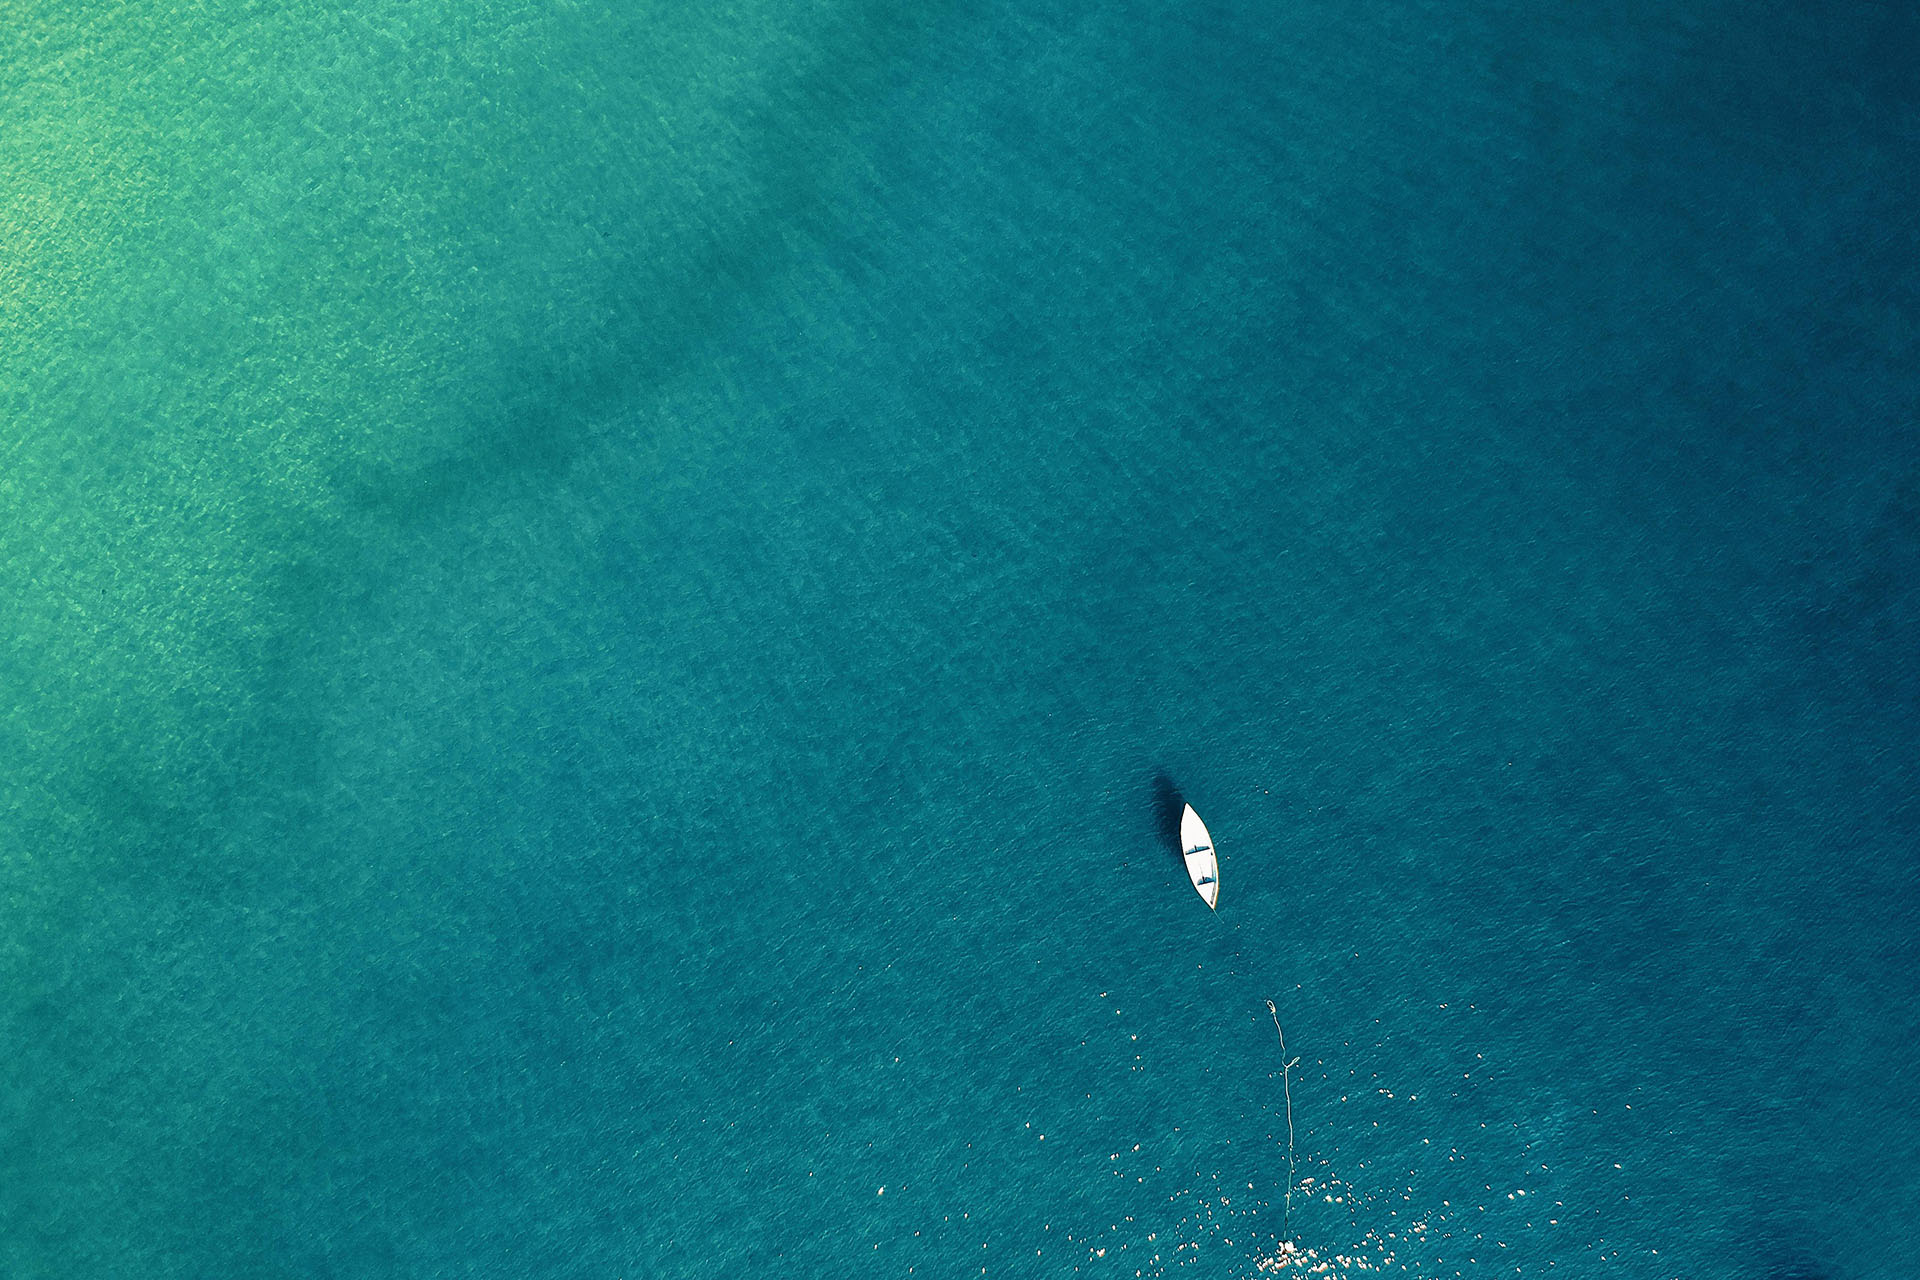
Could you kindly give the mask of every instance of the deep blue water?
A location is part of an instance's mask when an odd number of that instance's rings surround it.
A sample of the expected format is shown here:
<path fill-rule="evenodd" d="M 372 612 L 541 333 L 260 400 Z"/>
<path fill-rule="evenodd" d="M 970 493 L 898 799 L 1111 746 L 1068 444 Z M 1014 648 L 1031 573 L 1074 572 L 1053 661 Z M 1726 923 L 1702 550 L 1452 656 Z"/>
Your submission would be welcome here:
<path fill-rule="evenodd" d="M 1254 1276 L 1278 1251 L 1288 1174 L 1277 1012 L 1287 1031 L 1299 1175 L 1286 1232 L 1328 1273 L 1839 1280 L 1920 1275 L 1911 1211 L 1920 1203 L 1920 663 L 1920 17 L 1905 5 L 1294 6 L 837 3 L 608 14 L 589 6 L 127 9 L 83 21 L 32 5 L 11 23 L 4 98 L 18 126 L 5 325 L 7 797 L 0 819 L 0 1275 L 30 1277 Z M 1163 825 L 1174 792 L 1206 816 L 1224 857 L 1217 916 L 1190 891 Z"/>

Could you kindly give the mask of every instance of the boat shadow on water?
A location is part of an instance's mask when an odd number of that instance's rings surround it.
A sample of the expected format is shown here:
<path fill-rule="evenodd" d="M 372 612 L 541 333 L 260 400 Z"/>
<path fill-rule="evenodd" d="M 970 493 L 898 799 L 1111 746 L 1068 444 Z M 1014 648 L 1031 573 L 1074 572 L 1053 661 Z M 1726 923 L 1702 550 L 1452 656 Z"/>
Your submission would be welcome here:
<path fill-rule="evenodd" d="M 1169 775 L 1163 771 L 1156 771 L 1151 783 L 1151 810 L 1156 838 L 1166 851 L 1184 871 L 1185 867 L 1181 844 L 1181 818 L 1186 802 L 1184 797 Z"/>

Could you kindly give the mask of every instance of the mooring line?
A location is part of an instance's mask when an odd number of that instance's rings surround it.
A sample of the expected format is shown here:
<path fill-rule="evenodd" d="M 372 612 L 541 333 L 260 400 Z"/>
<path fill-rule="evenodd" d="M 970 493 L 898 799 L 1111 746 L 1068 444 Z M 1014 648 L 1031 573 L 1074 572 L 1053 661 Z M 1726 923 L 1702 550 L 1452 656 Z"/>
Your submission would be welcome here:
<path fill-rule="evenodd" d="M 1288 1059 L 1284 1038 L 1284 1033 L 1278 1020 L 1276 1003 L 1269 999 L 1266 1003 L 1276 1028 L 1283 1060 L 1283 1089 L 1285 1097 L 1288 1135 L 1289 1178 L 1283 1211 L 1283 1236 L 1286 1249 L 1291 1252 L 1293 1242 L 1290 1232 L 1290 1218 L 1291 1196 L 1297 1177 L 1297 1168 L 1295 1160 L 1294 1127 L 1291 1105 L 1290 1086 L 1290 1072 L 1292 1067 L 1299 1064 L 1299 1058 Z"/>

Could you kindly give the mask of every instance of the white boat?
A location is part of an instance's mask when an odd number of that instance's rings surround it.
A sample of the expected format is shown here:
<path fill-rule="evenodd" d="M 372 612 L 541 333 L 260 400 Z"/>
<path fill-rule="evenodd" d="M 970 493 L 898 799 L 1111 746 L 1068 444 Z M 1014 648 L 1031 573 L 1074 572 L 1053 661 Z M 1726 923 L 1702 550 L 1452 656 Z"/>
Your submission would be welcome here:
<path fill-rule="evenodd" d="M 1205 825 L 1191 805 L 1184 807 L 1181 823 L 1181 843 L 1186 866 L 1195 889 L 1211 909 L 1217 909 L 1219 893 L 1218 862 L 1211 837 Z"/>

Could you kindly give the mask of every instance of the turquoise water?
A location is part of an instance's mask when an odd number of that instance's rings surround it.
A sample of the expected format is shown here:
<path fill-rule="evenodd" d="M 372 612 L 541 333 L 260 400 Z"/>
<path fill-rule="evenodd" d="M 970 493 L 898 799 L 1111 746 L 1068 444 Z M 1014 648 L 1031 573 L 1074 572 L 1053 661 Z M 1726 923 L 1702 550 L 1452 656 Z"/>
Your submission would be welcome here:
<path fill-rule="evenodd" d="M 1286 1024 L 1300 1180 L 1284 1232 L 1333 1274 L 1891 1278 L 1919 1273 L 1920 1122 L 1906 1093 L 1920 1045 L 1920 666 L 1920 234 L 1920 26 L 1907 8 L 1644 3 L 1585 13 L 1510 6 L 769 5 L 129 3 L 94 14 L 33 0 L 0 17 L 0 597 L 8 606 L 0 664 L 0 1276 L 1257 1276 L 1278 1254 L 1288 1179 L 1283 1064 L 1265 1000 Z M 1163 823 L 1176 792 L 1205 814 L 1225 858 L 1217 917 L 1188 888 Z"/>

